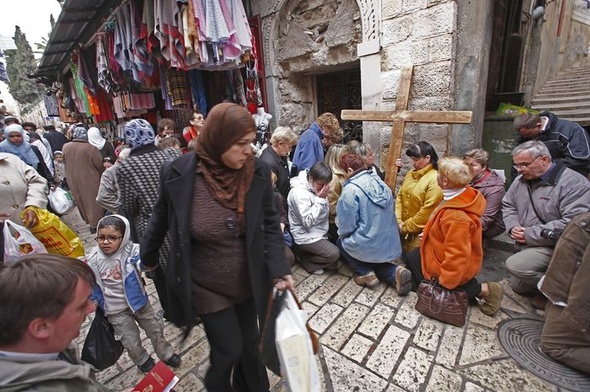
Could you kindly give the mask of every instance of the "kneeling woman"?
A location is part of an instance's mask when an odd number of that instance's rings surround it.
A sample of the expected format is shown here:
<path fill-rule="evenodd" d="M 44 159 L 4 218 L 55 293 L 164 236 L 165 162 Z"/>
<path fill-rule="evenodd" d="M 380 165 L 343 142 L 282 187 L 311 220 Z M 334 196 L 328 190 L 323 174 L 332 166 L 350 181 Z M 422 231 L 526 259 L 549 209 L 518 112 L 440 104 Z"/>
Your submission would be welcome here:
<path fill-rule="evenodd" d="M 502 286 L 498 282 L 479 283 L 475 277 L 481 269 L 483 260 L 481 218 L 486 206 L 485 198 L 476 190 L 467 186 L 473 176 L 472 168 L 458 157 L 441 158 L 438 163 L 438 174 L 437 181 L 443 192 L 443 200 L 435 210 L 426 225 L 420 247 L 408 254 L 408 267 L 412 273 L 414 290 L 424 278 L 429 279 L 436 277 L 440 285 L 449 290 L 463 289 L 472 303 L 477 297 L 482 313 L 492 316 L 498 312 L 503 294 Z"/>
<path fill-rule="evenodd" d="M 347 179 L 336 207 L 339 220 L 338 233 L 339 237 L 338 244 L 340 248 L 342 257 L 348 262 L 356 274 L 354 280 L 358 285 L 372 287 L 376 285 L 381 281 L 395 286 L 398 295 L 407 295 L 411 288 L 411 273 L 406 268 L 393 264 L 402 254 L 398 228 L 394 212 L 394 205 L 392 192 L 389 188 L 372 170 L 367 168 L 363 159 L 359 155 L 347 153 L 342 156 L 340 165 L 346 174 Z"/>
<path fill-rule="evenodd" d="M 263 325 L 267 301 L 273 285 L 280 290 L 293 287 L 291 272 L 285 256 L 283 237 L 280 230 L 278 212 L 274 206 L 270 171 L 266 165 L 255 159 L 250 144 L 255 140 L 255 124 L 247 110 L 239 105 L 223 103 L 212 108 L 200 133 L 195 153 L 189 153 L 163 165 L 161 173 L 160 195 L 141 243 L 142 262 L 147 266 L 157 266 L 159 249 L 169 229 L 171 240 L 171 251 L 166 273 L 170 302 L 169 307 L 171 321 L 180 326 L 193 326 L 197 315 L 202 319 L 210 346 L 210 366 L 205 377 L 206 389 L 210 391 L 269 391 L 269 383 L 265 369 L 257 353 L 258 325 Z"/>

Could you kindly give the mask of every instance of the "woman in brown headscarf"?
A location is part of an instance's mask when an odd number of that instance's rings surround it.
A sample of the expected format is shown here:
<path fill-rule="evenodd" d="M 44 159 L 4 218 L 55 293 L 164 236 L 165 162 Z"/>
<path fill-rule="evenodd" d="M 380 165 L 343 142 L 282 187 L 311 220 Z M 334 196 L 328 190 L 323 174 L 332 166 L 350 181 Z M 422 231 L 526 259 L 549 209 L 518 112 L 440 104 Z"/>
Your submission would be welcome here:
<path fill-rule="evenodd" d="M 294 287 L 289 265 L 285 257 L 283 240 L 280 229 L 278 212 L 274 206 L 270 172 L 265 164 L 255 159 L 250 145 L 255 138 L 255 124 L 247 110 L 238 105 L 223 102 L 212 109 L 201 132 L 195 153 L 185 155 L 165 165 L 162 170 L 160 196 L 141 244 L 141 259 L 146 266 L 157 266 L 158 249 L 167 231 L 171 233 L 171 251 L 166 274 L 169 290 L 170 319 L 177 325 L 191 327 L 197 315 L 202 319 L 209 342 L 211 366 L 205 377 L 206 388 L 211 391 L 268 391 L 269 387 L 266 371 L 260 360 L 256 349 L 259 333 L 257 321 L 263 326 L 267 301 L 273 285 L 281 290 Z"/>

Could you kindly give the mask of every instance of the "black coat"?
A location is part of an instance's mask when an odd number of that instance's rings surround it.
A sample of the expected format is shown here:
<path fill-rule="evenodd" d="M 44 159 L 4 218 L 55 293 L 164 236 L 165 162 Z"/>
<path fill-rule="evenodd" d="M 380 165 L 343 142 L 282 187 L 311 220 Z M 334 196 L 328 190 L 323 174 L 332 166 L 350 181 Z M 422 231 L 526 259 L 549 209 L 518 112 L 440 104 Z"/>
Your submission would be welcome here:
<path fill-rule="evenodd" d="M 147 266 L 156 266 L 158 262 L 158 251 L 166 234 L 170 229 L 171 241 L 170 254 L 166 271 L 166 280 L 168 287 L 169 309 L 169 319 L 178 326 L 191 326 L 195 319 L 191 289 L 191 267 L 193 248 L 196 244 L 191 239 L 190 228 L 191 210 L 200 208 L 192 204 L 194 177 L 198 159 L 195 153 L 189 153 L 163 165 L 160 178 L 160 196 L 154 207 L 152 216 L 141 240 L 141 260 Z M 258 317 L 262 327 L 270 293 L 273 285 L 271 280 L 291 273 L 285 254 L 284 243 L 279 224 L 279 216 L 273 202 L 273 191 L 271 185 L 269 168 L 262 162 L 256 159 L 254 175 L 246 197 L 245 213 L 246 223 L 246 245 L 250 279 Z"/>
<path fill-rule="evenodd" d="M 285 209 L 286 207 L 286 202 L 290 188 L 290 180 L 287 157 L 280 157 L 271 146 L 268 146 L 262 153 L 260 157 L 261 160 L 269 165 L 270 169 L 274 172 L 277 177 L 276 187 L 283 197 L 285 201 Z"/>

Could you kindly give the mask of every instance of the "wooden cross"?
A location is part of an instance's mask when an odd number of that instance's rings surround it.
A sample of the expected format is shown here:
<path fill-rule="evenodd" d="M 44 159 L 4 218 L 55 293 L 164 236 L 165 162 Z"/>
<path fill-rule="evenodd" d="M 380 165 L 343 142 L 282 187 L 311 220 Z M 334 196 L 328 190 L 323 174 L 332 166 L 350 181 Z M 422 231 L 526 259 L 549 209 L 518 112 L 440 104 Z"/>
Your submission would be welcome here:
<path fill-rule="evenodd" d="M 429 123 L 466 124 L 471 122 L 472 116 L 472 111 L 415 111 L 407 110 L 413 69 L 413 65 L 402 68 L 398 92 L 394 111 L 387 112 L 383 111 L 347 110 L 341 110 L 341 118 L 344 120 L 365 121 L 388 122 L 393 122 L 392 132 L 386 170 L 386 177 L 385 181 L 390 188 L 394 191 L 396 184 L 398 169 L 395 163 L 396 159 L 400 158 L 405 126 L 406 122 L 425 123 Z"/>

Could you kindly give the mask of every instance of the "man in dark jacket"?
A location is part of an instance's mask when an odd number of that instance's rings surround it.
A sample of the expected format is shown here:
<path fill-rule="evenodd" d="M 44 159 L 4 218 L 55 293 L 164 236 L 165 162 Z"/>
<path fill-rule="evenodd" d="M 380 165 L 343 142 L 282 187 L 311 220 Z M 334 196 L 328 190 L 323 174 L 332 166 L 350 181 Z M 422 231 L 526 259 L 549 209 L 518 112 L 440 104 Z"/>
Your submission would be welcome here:
<path fill-rule="evenodd" d="M 544 143 L 548 148 L 553 161 L 556 163 L 562 162 L 571 169 L 578 172 L 587 177 L 590 172 L 590 138 L 587 132 L 578 124 L 574 122 L 560 119 L 551 112 L 546 111 L 539 114 L 523 114 L 516 117 L 513 124 L 515 129 L 520 135 L 517 141 L 517 145 L 530 140 L 538 140 Z"/>
<path fill-rule="evenodd" d="M 46 132 L 43 135 L 47 140 L 51 146 L 52 151 L 63 151 L 63 145 L 69 141 L 63 133 L 57 131 L 53 125 L 47 125 L 43 127 Z"/>

